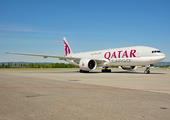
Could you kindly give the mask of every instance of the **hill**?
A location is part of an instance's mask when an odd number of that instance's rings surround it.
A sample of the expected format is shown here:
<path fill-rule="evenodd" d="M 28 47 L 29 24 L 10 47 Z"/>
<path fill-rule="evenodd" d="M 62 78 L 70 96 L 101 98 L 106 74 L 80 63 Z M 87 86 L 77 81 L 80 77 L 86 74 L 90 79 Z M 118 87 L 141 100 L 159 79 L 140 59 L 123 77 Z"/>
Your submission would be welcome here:
<path fill-rule="evenodd" d="M 153 65 L 162 66 L 170 65 L 170 62 L 160 62 Z"/>

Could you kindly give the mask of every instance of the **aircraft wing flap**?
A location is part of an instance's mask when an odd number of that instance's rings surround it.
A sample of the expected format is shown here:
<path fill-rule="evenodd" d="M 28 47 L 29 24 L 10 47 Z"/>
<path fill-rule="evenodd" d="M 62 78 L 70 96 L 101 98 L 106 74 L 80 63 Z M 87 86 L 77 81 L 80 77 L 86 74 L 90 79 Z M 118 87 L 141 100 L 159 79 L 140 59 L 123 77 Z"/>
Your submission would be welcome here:
<path fill-rule="evenodd" d="M 11 54 L 24 55 L 33 56 L 37 56 L 47 58 L 49 57 L 54 58 L 58 58 L 62 60 L 67 60 L 65 59 L 74 60 L 80 60 L 82 58 L 69 57 L 58 56 L 48 55 L 44 55 L 34 54 L 20 53 L 12 53 L 8 52 L 5 54 Z"/>

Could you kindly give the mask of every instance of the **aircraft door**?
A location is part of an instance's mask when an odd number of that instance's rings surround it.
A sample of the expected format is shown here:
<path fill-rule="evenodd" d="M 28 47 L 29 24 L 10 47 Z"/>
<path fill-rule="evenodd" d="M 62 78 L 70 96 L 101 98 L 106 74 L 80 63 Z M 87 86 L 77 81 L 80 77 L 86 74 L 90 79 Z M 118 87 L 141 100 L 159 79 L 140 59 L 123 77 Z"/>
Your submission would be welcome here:
<path fill-rule="evenodd" d="M 136 54 L 136 57 L 139 58 L 141 57 L 141 50 L 138 50 Z"/>

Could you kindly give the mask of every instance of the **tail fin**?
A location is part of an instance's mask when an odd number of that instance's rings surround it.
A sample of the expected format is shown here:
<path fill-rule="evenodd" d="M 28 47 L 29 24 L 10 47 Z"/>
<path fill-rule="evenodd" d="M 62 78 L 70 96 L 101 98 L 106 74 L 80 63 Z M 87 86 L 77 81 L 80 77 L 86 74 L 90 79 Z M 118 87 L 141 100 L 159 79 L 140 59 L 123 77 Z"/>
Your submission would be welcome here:
<path fill-rule="evenodd" d="M 63 37 L 64 46 L 65 50 L 65 56 L 72 54 L 73 54 L 73 53 L 65 37 Z"/>

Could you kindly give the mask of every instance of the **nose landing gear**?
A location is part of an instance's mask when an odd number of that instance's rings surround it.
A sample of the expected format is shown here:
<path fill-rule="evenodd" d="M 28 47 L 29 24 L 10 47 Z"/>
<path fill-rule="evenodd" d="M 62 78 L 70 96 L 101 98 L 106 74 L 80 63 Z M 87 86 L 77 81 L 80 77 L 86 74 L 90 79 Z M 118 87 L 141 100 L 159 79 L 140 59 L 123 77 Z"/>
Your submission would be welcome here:
<path fill-rule="evenodd" d="M 146 74 L 150 74 L 150 65 L 146 65 L 146 70 L 143 72 Z"/>

